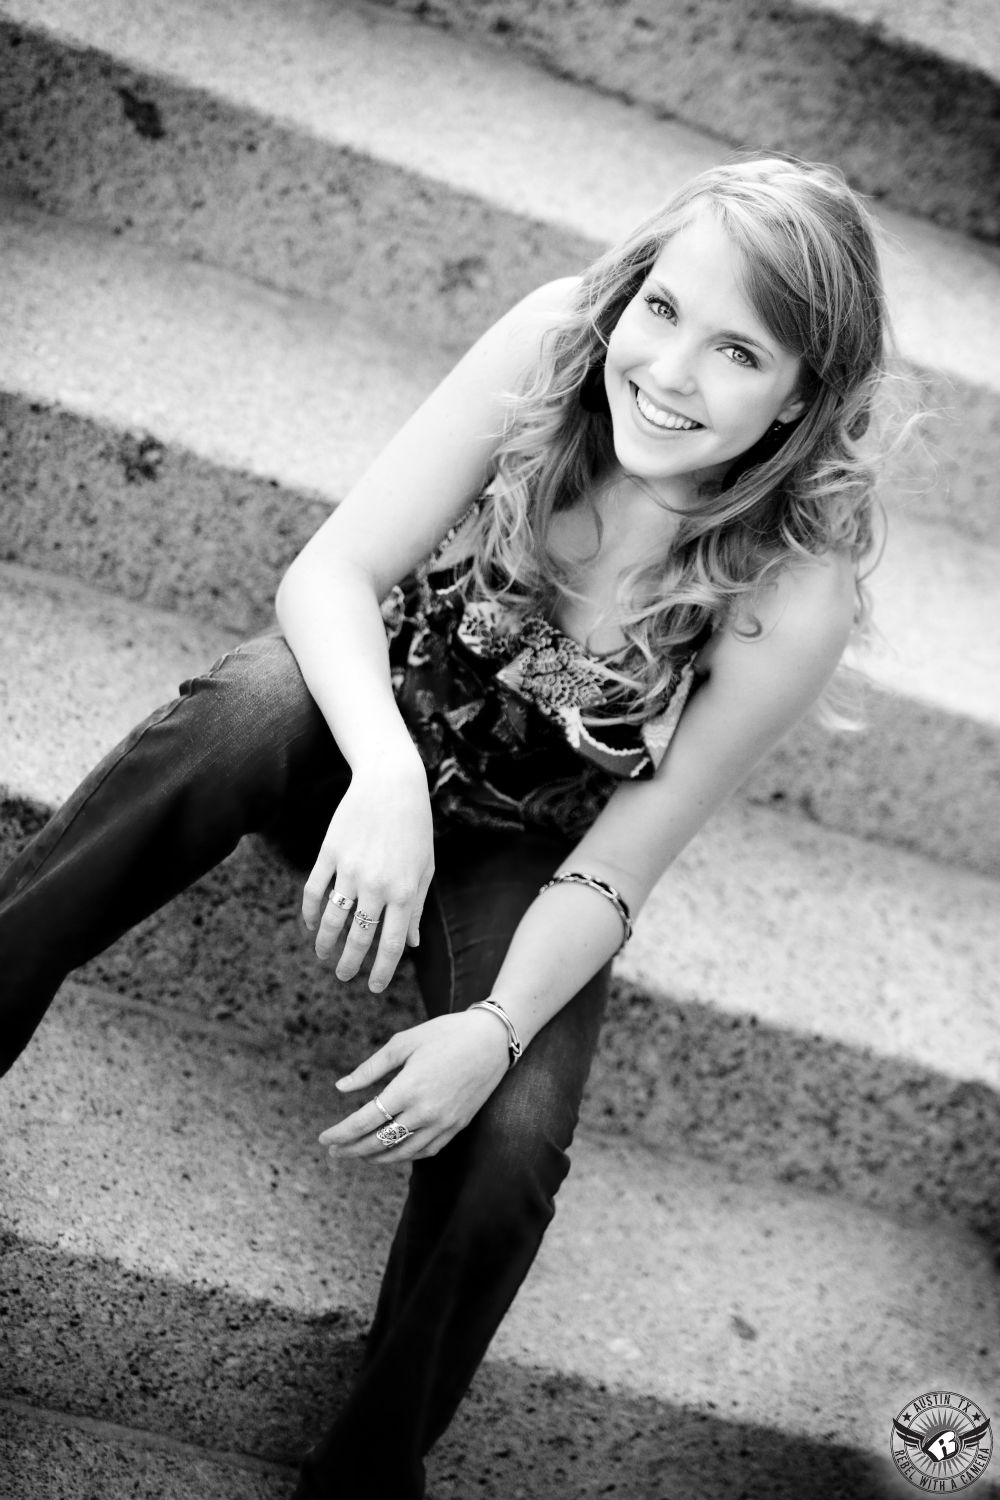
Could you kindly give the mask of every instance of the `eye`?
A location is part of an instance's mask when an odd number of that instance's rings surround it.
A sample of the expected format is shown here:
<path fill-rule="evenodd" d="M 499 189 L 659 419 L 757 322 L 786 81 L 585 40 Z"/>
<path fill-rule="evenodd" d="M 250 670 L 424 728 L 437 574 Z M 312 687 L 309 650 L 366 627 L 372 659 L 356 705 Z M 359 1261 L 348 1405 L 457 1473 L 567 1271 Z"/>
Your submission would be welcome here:
<path fill-rule="evenodd" d="M 654 315 L 672 321 L 676 321 L 677 314 L 674 305 L 660 294 L 654 293 L 644 295 L 644 301 Z"/>
<path fill-rule="evenodd" d="M 725 346 L 726 356 L 735 364 L 743 368 L 754 369 L 759 368 L 759 361 L 749 350 L 737 345 Z"/>

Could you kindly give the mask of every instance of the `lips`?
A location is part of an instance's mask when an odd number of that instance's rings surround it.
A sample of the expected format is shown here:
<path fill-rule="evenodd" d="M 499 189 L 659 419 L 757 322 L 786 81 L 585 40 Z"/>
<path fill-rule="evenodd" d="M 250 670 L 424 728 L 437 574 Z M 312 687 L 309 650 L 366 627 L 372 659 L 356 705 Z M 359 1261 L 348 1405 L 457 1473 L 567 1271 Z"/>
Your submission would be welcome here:
<path fill-rule="evenodd" d="M 695 421 L 667 408 L 662 407 L 653 402 L 638 386 L 632 385 L 633 400 L 640 415 L 645 422 L 661 431 L 682 432 L 701 430 L 702 424 Z"/>

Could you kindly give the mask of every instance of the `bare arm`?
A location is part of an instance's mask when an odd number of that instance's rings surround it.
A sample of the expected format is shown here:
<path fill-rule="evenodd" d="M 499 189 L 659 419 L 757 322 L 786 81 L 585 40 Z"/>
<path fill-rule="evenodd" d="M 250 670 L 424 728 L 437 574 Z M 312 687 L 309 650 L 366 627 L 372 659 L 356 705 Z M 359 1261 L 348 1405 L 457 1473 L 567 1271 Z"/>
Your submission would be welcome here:
<path fill-rule="evenodd" d="M 331 885 L 373 915 L 385 910 L 379 954 L 370 979 L 371 989 L 381 990 L 391 977 L 406 940 L 415 942 L 421 910 L 433 868 L 432 832 L 425 773 L 393 698 L 380 602 L 395 582 L 423 561 L 484 485 L 505 417 L 505 396 L 537 353 L 542 335 L 564 306 L 572 280 L 549 284 L 527 298 L 484 335 L 408 421 L 289 567 L 276 599 L 279 622 L 306 681 L 352 771 L 351 787 L 337 810 L 304 892 L 303 913 L 321 959 L 332 955 L 346 920 L 343 912 L 325 901 Z M 356 974 L 372 939 L 352 924 L 336 972 L 344 980 Z"/>
<path fill-rule="evenodd" d="M 635 914 L 656 882 L 705 821 L 816 700 L 840 659 L 850 630 L 854 598 L 852 571 L 846 562 L 830 559 L 788 569 L 758 609 L 764 633 L 751 641 L 727 632 L 713 653 L 709 678 L 686 708 L 664 761 L 651 781 L 623 784 L 562 867 L 602 877 L 618 888 Z M 498 1021 L 484 1012 L 443 1017 L 398 1035 L 340 1084 L 349 1091 L 369 1085 L 406 1063 L 383 1097 L 396 1114 L 436 1093 L 442 1101 L 431 1132 L 418 1132 L 393 1158 L 433 1154 L 473 1116 L 506 1069 L 506 1036 Z M 514 936 L 492 993 L 513 1019 L 525 1046 L 618 949 L 623 931 L 615 910 L 603 897 L 584 887 L 563 885 L 541 894 L 528 909 Z M 323 1136 L 324 1142 L 351 1155 L 379 1155 L 369 1131 L 379 1123 L 368 1104 Z"/>
<path fill-rule="evenodd" d="M 659 878 L 707 820 L 816 700 L 837 665 L 850 632 L 854 598 L 853 578 L 849 565 L 833 561 L 788 571 L 760 611 L 764 634 L 750 641 L 728 632 L 717 645 L 708 679 L 685 709 L 667 754 L 652 781 L 624 783 L 562 866 L 599 876 L 617 887 L 636 916 Z M 518 1023 L 526 1043 L 619 947 L 622 925 L 613 907 L 601 896 L 580 886 L 560 886 L 536 900 L 520 925 L 493 992 Z"/>

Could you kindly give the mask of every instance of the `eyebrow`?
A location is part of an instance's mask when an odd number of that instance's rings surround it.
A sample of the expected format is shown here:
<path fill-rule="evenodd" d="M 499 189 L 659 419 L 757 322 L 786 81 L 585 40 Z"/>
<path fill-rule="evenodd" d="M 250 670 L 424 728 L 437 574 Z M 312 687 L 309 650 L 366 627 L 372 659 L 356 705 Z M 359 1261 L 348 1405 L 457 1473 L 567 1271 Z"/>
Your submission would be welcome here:
<path fill-rule="evenodd" d="M 774 350 L 748 334 L 734 330 L 722 329 L 717 332 L 718 337 L 729 339 L 737 343 L 744 343 L 770 358 L 774 358 Z M 679 299 L 660 281 L 650 278 L 648 284 L 676 308 L 680 309 Z"/>

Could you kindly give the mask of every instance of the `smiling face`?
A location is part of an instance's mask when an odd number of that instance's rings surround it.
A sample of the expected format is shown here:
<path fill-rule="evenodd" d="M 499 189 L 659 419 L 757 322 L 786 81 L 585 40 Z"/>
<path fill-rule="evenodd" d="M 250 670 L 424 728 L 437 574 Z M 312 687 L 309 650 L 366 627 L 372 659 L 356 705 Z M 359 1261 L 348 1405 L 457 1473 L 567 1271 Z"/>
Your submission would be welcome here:
<path fill-rule="evenodd" d="M 723 473 L 736 458 L 754 445 L 775 421 L 788 422 L 801 415 L 806 403 L 797 395 L 802 375 L 802 360 L 781 345 L 758 318 L 741 289 L 739 256 L 712 209 L 704 207 L 666 242 L 639 292 L 626 306 L 610 337 L 605 365 L 605 382 L 612 421 L 616 457 L 624 472 L 646 481 L 674 506 L 693 496 L 697 482 Z"/>

